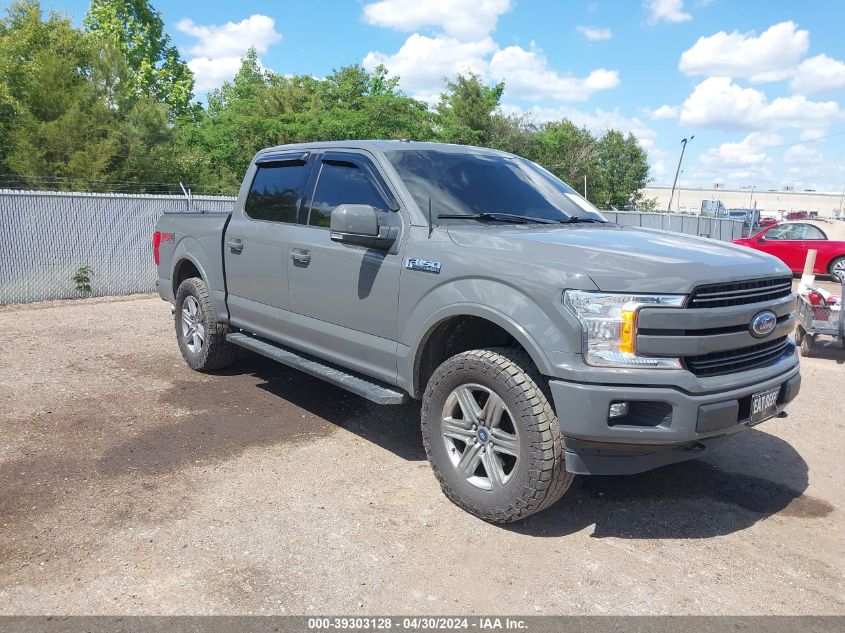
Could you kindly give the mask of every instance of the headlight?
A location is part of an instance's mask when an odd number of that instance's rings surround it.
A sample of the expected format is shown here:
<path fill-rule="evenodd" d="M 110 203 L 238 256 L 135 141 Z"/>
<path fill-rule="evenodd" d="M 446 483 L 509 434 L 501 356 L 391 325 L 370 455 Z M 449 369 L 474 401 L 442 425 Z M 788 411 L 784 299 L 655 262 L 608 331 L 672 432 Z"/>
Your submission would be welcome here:
<path fill-rule="evenodd" d="M 637 315 L 640 307 L 659 307 L 676 308 L 682 306 L 685 296 L 681 295 L 634 295 L 568 290 L 564 292 L 564 304 L 581 322 L 583 330 L 583 351 L 585 362 L 590 365 L 609 367 L 631 367 L 677 369 L 682 368 L 678 358 L 660 358 L 644 357 L 636 355 Z"/>

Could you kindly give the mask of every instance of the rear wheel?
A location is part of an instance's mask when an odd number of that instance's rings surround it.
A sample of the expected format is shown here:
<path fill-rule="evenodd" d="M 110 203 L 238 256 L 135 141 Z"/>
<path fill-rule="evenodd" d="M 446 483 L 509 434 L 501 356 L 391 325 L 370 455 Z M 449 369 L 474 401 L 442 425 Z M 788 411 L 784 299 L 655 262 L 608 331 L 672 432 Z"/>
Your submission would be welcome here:
<path fill-rule="evenodd" d="M 232 364 L 236 357 L 237 347 L 226 340 L 229 326 L 217 323 L 209 298 L 206 286 L 200 278 L 189 278 L 182 282 L 177 290 L 175 304 L 175 329 L 180 350 L 187 364 L 193 369 L 200 371 L 210 371 L 224 368 Z"/>
<path fill-rule="evenodd" d="M 845 257 L 839 257 L 833 261 L 830 265 L 829 270 L 831 275 L 841 283 L 845 280 Z"/>
<path fill-rule="evenodd" d="M 526 353 L 512 348 L 492 348 L 461 353 L 445 361 L 432 375 L 423 398 L 422 413 L 422 434 L 427 455 L 443 491 L 457 506 L 488 522 L 505 523 L 521 519 L 546 508 L 558 500 L 571 484 L 573 476 L 565 470 L 562 440 L 557 419 L 543 390 L 545 383 Z"/>

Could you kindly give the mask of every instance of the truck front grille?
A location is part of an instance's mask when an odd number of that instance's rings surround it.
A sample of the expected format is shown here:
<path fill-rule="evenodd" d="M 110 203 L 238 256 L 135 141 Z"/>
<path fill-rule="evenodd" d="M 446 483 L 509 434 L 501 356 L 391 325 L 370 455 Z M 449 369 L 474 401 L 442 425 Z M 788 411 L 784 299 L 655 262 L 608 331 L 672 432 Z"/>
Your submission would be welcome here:
<path fill-rule="evenodd" d="M 748 370 L 764 366 L 780 358 L 785 352 L 789 345 L 788 337 L 784 336 L 767 342 L 747 347 L 695 356 L 687 356 L 683 360 L 688 370 L 698 376 L 714 376 Z"/>
<path fill-rule="evenodd" d="M 717 308 L 772 301 L 787 296 L 791 293 L 792 277 L 781 277 L 701 286 L 696 288 L 690 296 L 687 306 L 689 308 Z"/>

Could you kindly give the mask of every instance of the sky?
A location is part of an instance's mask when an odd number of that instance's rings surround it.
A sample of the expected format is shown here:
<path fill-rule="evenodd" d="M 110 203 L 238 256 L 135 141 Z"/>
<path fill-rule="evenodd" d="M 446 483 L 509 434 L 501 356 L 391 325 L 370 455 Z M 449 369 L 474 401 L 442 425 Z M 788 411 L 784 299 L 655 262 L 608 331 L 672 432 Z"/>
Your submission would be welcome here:
<path fill-rule="evenodd" d="M 343 64 L 361 63 L 369 69 L 383 63 L 408 94 L 433 103 L 443 87 L 443 78 L 472 70 L 490 82 L 504 80 L 503 110 L 513 114 L 526 114 L 538 123 L 565 117 L 598 133 L 608 127 L 634 133 L 648 152 L 654 185 L 672 185 L 683 138 L 690 138 L 678 183 L 684 186 L 710 186 L 717 181 L 728 188 L 779 189 L 783 187 L 841 192 L 845 183 L 845 2 L 813 0 L 342 0 L 284 1 L 152 0 L 163 15 L 167 30 L 196 75 L 198 98 L 236 74 L 241 54 L 254 45 L 264 66 L 281 74 L 309 74 L 320 78 Z M 42 0 L 43 7 L 67 13 L 79 24 L 89 5 L 85 0 Z"/>

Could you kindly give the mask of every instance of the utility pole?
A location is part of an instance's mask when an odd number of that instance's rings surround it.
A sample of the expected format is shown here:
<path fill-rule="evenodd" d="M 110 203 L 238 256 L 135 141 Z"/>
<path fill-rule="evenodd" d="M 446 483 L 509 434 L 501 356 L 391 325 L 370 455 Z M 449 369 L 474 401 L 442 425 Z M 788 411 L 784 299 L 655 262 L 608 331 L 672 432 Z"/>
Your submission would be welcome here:
<path fill-rule="evenodd" d="M 840 197 L 839 212 L 841 216 L 845 219 L 845 207 L 843 207 L 843 203 L 845 203 L 845 185 L 843 185 L 843 189 L 842 193 Z"/>
<path fill-rule="evenodd" d="M 676 173 L 672 188 L 668 205 L 667 212 L 670 212 L 673 198 L 679 175 L 684 154 L 686 146 L 688 142 L 694 139 L 694 134 L 688 138 L 683 138 L 681 142 L 682 144 L 682 148 Z"/>
<path fill-rule="evenodd" d="M 587 176 L 585 173 L 584 178 L 584 198 L 587 199 Z"/>

